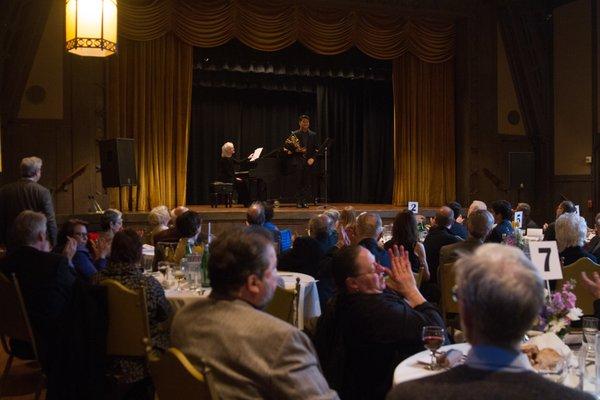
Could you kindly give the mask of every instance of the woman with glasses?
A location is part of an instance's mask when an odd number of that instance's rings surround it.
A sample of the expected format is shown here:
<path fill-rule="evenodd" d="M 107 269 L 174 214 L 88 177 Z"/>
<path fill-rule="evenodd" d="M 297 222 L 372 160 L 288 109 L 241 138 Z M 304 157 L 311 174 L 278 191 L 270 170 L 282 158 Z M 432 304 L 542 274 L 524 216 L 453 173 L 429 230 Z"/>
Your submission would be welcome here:
<path fill-rule="evenodd" d="M 63 224 L 58 234 L 57 243 L 53 252 L 61 253 L 66 244 L 71 240 L 76 241 L 77 249 L 72 259 L 72 264 L 77 274 L 85 280 L 89 280 L 89 278 L 105 267 L 107 262 L 106 258 L 110 251 L 110 244 L 102 238 L 98 239 L 95 247 L 96 253 L 93 257 L 91 252 L 88 239 L 87 222 L 77 219 L 71 219 Z"/>

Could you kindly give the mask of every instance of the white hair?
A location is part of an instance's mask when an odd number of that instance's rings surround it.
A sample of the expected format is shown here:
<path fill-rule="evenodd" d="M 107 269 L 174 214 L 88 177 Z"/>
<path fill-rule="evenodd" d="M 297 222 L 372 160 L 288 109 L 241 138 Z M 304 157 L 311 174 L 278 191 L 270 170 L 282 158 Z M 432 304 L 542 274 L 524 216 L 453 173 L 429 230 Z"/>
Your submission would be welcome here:
<path fill-rule="evenodd" d="M 483 244 L 473 253 L 464 255 L 455 263 L 456 273 L 457 295 L 472 325 L 470 329 L 474 330 L 478 336 L 490 344 L 503 345 L 512 345 L 520 340 L 537 318 L 543 304 L 543 281 L 539 272 L 521 250 L 514 247 L 497 244 Z M 467 339 L 471 334 L 467 329 Z"/>
<path fill-rule="evenodd" d="M 469 207 L 467 214 L 468 217 L 472 212 L 479 210 L 487 210 L 487 204 L 482 201 L 478 200 L 474 200 Z"/>
<path fill-rule="evenodd" d="M 162 205 L 156 207 L 151 210 L 148 216 L 148 221 L 151 226 L 167 226 L 170 220 L 171 216 L 169 210 L 166 206 Z"/>
<path fill-rule="evenodd" d="M 20 164 L 21 176 L 29 178 L 33 177 L 41 170 L 42 166 L 42 160 L 38 157 L 33 156 L 27 157 L 22 159 Z"/>
<path fill-rule="evenodd" d="M 358 235 L 362 238 L 377 238 L 382 231 L 383 230 L 381 217 L 375 213 L 370 213 L 364 212 L 359 215 L 357 222 L 357 227 Z"/>
<path fill-rule="evenodd" d="M 560 252 L 569 247 L 583 246 L 587 232 L 587 225 L 585 219 L 574 213 L 563 213 L 557 218 L 555 228 L 557 245 Z"/>
<path fill-rule="evenodd" d="M 229 142 L 225 142 L 227 143 L 224 143 L 221 149 L 222 150 L 221 157 L 225 157 L 229 154 L 227 154 L 227 150 L 234 148 L 234 147 L 233 143 Z"/>
<path fill-rule="evenodd" d="M 47 230 L 47 217 L 42 213 L 29 210 L 24 210 L 16 218 L 13 224 L 13 233 L 15 237 L 15 242 L 21 245 L 33 245 L 37 243 L 40 234 L 46 234 Z"/>

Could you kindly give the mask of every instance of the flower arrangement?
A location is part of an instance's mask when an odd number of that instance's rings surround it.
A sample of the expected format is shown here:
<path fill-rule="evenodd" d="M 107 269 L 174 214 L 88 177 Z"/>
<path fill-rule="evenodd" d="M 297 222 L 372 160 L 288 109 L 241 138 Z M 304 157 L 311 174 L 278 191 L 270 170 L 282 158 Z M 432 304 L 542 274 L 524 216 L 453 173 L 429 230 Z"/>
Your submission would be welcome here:
<path fill-rule="evenodd" d="M 525 240 L 520 229 L 519 228 L 515 228 L 513 234 L 503 235 L 502 243 L 508 245 L 512 246 L 517 247 L 522 250 L 524 250 L 525 246 Z"/>
<path fill-rule="evenodd" d="M 552 332 L 562 337 L 569 331 L 571 322 L 579 320 L 583 313 L 581 309 L 576 306 L 576 296 L 573 292 L 576 282 L 571 279 L 563 284 L 560 290 L 553 293 L 547 293 L 545 303 L 539 318 L 537 329 L 546 332 Z"/>

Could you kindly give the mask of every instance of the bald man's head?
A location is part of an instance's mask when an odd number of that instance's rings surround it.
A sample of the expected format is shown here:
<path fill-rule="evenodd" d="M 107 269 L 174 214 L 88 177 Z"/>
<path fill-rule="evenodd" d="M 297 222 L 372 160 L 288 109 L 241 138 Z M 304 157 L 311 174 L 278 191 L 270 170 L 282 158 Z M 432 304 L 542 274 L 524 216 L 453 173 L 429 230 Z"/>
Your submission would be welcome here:
<path fill-rule="evenodd" d="M 446 206 L 441 206 L 438 210 L 435 217 L 436 225 L 442 227 L 449 228 L 452 224 L 454 220 L 454 214 L 451 208 L 450 208 Z"/>

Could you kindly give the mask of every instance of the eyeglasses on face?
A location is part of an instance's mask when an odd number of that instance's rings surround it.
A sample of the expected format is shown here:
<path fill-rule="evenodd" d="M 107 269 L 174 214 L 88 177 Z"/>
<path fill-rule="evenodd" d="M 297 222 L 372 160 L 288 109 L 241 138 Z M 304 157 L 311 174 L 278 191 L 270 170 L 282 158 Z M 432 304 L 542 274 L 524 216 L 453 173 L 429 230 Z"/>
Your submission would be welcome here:
<path fill-rule="evenodd" d="M 85 237 L 88 237 L 88 233 L 86 232 L 75 232 L 74 231 L 73 236 Z"/>

